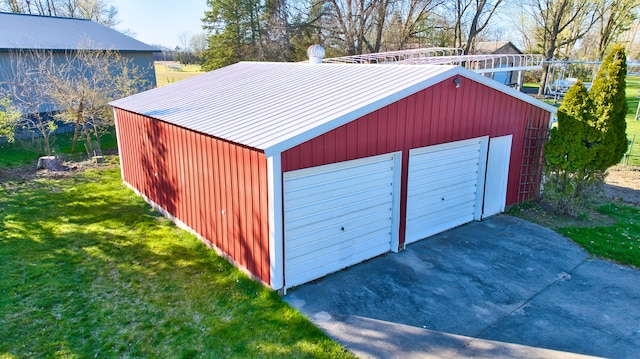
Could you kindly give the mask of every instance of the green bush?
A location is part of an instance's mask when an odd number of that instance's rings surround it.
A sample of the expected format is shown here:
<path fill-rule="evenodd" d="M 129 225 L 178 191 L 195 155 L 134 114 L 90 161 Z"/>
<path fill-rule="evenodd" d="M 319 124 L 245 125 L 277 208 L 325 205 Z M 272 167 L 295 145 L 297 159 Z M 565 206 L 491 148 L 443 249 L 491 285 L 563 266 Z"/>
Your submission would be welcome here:
<path fill-rule="evenodd" d="M 603 134 L 599 142 L 602 146 L 598 158 L 598 168 L 603 170 L 620 162 L 627 150 L 626 121 L 627 108 L 626 99 L 626 76 L 627 70 L 625 50 L 623 45 L 616 45 L 604 60 L 593 83 L 589 94 L 593 102 L 595 119 L 594 126 Z"/>
<path fill-rule="evenodd" d="M 626 58 L 623 47 L 617 45 L 603 62 L 589 93 L 581 80 L 569 89 L 558 112 L 558 126 L 551 130 L 549 140 L 545 146 L 545 182 L 543 195 L 546 201 L 550 203 L 557 212 L 576 216 L 579 210 L 589 204 L 601 191 L 607 168 L 620 162 L 627 148 L 626 127 L 625 117 L 627 110 L 625 90 Z"/>
<path fill-rule="evenodd" d="M 545 179 L 544 194 L 545 200 L 551 204 L 557 212 L 573 215 L 589 201 L 598 190 L 604 179 L 604 174 L 597 169 L 599 145 L 593 141 L 598 141 L 599 134 L 597 129 L 593 127 L 594 117 L 592 113 L 593 103 L 583 83 L 580 81 L 570 88 L 566 95 L 563 103 L 558 112 L 558 126 L 551 130 L 550 138 L 545 147 Z"/>

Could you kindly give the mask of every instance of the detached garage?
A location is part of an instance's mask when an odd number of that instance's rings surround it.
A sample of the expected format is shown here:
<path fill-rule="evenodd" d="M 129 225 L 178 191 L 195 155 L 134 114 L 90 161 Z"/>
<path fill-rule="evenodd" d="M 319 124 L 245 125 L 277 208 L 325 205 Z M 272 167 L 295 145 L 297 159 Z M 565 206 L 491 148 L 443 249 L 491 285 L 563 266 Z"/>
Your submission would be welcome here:
<path fill-rule="evenodd" d="M 279 63 L 239 63 L 193 78 L 110 103 L 114 107 L 123 181 L 178 225 L 186 228 L 257 279 L 277 290 L 296 286 L 389 251 L 396 252 L 408 244 L 456 226 L 499 213 L 525 196 L 534 196 L 528 174 L 540 161 L 540 152 L 530 155 L 531 130 L 547 129 L 555 108 L 461 67 L 418 65 L 366 65 Z M 521 192 L 525 181 L 529 190 Z"/>

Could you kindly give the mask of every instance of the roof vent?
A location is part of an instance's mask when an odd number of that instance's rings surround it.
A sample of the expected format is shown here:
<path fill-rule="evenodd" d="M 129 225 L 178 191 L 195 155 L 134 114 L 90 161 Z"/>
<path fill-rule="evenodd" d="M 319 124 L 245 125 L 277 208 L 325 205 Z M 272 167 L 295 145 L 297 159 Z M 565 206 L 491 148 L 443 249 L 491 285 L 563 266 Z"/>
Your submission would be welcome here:
<path fill-rule="evenodd" d="M 307 50 L 307 54 L 309 58 L 309 63 L 312 64 L 320 64 L 325 55 L 325 51 L 323 47 L 319 45 L 315 44 L 317 45 L 311 45 Z"/>

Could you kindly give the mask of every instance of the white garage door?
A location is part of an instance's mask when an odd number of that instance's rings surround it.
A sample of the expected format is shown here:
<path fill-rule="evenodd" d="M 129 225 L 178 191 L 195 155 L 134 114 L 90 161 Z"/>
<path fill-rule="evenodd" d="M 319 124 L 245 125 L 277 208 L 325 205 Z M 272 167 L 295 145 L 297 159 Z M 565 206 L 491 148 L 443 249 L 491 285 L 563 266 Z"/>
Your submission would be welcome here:
<path fill-rule="evenodd" d="M 409 157 L 409 169 L 407 191 L 406 244 L 410 243 L 474 220 L 479 220 L 481 215 L 488 137 L 460 141 L 411 150 Z"/>
<path fill-rule="evenodd" d="M 395 188 L 399 180 L 399 155 L 391 154 L 288 172 L 284 174 L 284 204 L 285 274 L 286 286 L 290 287 L 304 283 L 389 251 L 394 241 L 397 250 L 397 208 L 398 197 Z"/>

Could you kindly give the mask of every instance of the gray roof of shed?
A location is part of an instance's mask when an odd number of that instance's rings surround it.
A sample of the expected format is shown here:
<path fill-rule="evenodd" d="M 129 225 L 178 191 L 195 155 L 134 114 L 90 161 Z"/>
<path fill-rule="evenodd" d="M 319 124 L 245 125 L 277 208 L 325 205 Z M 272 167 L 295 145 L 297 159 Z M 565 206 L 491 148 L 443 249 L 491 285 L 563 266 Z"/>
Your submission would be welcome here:
<path fill-rule="evenodd" d="M 507 53 L 512 54 L 522 54 L 522 51 L 515 46 L 512 42 L 508 41 L 496 41 L 492 42 L 488 41 L 486 42 L 479 42 L 475 45 L 474 49 L 474 53 L 479 54 Z"/>
<path fill-rule="evenodd" d="M 8 13 L 0 13 L 0 50 L 15 50 L 26 49 L 31 50 L 35 49 L 42 50 L 72 50 L 80 48 L 94 50 L 117 50 L 123 52 L 155 52 L 159 50 L 110 28 L 90 20 L 56 17 L 27 15 Z"/>
<path fill-rule="evenodd" d="M 491 87 L 551 112 L 556 112 L 554 107 L 461 67 L 436 65 L 373 65 L 278 63 L 241 62 L 208 73 L 111 102 L 112 106 L 161 120 L 213 136 L 251 147 L 264 150 L 267 155 L 288 149 L 453 76 L 460 75 Z"/>

